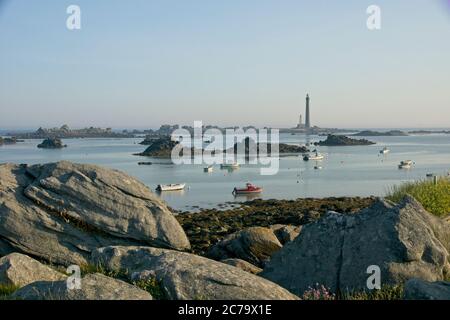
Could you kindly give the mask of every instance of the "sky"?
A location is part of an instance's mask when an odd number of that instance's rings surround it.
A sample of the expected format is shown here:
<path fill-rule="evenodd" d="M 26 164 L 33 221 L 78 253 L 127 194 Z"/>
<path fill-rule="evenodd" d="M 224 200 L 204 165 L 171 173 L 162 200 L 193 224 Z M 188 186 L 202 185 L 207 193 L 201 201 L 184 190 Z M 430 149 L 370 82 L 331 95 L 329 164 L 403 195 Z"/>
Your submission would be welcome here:
<path fill-rule="evenodd" d="M 166 123 L 192 125 L 194 121 L 224 126 L 242 125 L 294 127 L 304 109 L 306 92 L 310 94 L 312 124 L 324 127 L 359 128 L 409 128 L 450 127 L 450 0 L 355 0 L 338 1 L 320 0 L 135 0 L 129 1 L 107 0 L 45 0 L 37 1 L 15 0 L 0 0 L 0 129 L 50 127 L 66 124 L 72 127 L 97 126 L 119 128 L 154 128 Z M 366 27 L 367 7 L 373 4 L 381 7 L 381 29 L 371 31 Z M 66 9 L 71 3 L 81 7 L 81 30 L 68 30 Z"/>

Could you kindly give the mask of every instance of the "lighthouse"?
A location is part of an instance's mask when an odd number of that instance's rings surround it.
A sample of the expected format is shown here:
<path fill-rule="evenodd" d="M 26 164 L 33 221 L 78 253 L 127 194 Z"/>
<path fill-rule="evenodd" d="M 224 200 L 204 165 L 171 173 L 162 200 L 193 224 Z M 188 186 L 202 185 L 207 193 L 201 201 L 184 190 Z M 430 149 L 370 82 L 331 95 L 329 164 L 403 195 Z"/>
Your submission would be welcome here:
<path fill-rule="evenodd" d="M 305 116 L 306 114 L 305 125 L 306 129 L 310 129 L 311 128 L 310 119 L 310 101 L 309 94 L 307 94 L 306 97 L 306 107 Z"/>

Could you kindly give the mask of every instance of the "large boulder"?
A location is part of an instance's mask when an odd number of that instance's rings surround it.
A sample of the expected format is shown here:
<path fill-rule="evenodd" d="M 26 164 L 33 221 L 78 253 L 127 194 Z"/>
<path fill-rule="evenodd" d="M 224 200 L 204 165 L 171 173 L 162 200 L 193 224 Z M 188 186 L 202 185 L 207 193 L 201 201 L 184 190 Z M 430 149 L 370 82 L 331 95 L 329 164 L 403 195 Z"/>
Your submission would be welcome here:
<path fill-rule="evenodd" d="M 110 270 L 122 270 L 134 280 L 144 280 L 150 278 L 156 279 L 168 299 L 179 300 L 205 299 L 210 300 L 250 300 L 273 299 L 290 300 L 298 298 L 283 288 L 267 280 L 229 265 L 202 257 L 187 253 L 164 249 L 145 247 L 106 247 L 93 251 L 91 263 L 101 265 Z"/>
<path fill-rule="evenodd" d="M 418 279 L 412 279 L 406 282 L 404 292 L 404 298 L 408 300 L 450 300 L 450 282 L 438 281 L 440 282 L 429 282 Z"/>
<path fill-rule="evenodd" d="M 0 165 L 0 238 L 17 250 L 59 264 L 81 264 L 86 263 L 91 251 L 96 248 L 111 245 L 146 245 L 183 250 L 190 248 L 189 242 L 183 230 L 165 204 L 144 185 L 133 178 L 121 172 L 92 165 L 78 164 L 62 161 L 62 162 L 31 166 L 7 164 Z"/>
<path fill-rule="evenodd" d="M 0 284 L 16 287 L 21 287 L 37 281 L 52 281 L 63 280 L 67 276 L 25 255 L 17 253 L 13 253 L 0 259 Z"/>
<path fill-rule="evenodd" d="M 30 284 L 16 291 L 12 296 L 13 299 L 30 300 L 152 300 L 151 294 L 145 291 L 123 281 L 108 277 L 101 274 L 87 274 L 81 281 L 81 287 L 70 289 L 66 281 L 41 281 Z"/>
<path fill-rule="evenodd" d="M 269 261 L 271 256 L 277 251 L 281 249 L 282 245 L 271 229 L 262 227 L 252 227 L 229 235 L 219 242 L 211 247 L 207 254 L 208 257 L 217 260 L 222 260 L 230 258 L 239 258 L 260 267 L 265 265 Z"/>
<path fill-rule="evenodd" d="M 370 207 L 355 215 L 346 215 L 330 212 L 318 221 L 304 226 L 299 236 L 292 242 L 285 245 L 282 250 L 274 254 L 261 275 L 299 295 L 317 283 L 326 286 L 334 292 L 352 290 L 367 290 L 367 280 L 374 272 L 367 268 L 375 265 L 381 269 L 381 285 L 393 285 L 403 283 L 410 278 L 419 278 L 430 281 L 442 280 L 449 271 L 449 225 L 425 211 L 421 205 L 411 197 L 406 197 L 402 203 L 396 205 L 380 200 Z"/>

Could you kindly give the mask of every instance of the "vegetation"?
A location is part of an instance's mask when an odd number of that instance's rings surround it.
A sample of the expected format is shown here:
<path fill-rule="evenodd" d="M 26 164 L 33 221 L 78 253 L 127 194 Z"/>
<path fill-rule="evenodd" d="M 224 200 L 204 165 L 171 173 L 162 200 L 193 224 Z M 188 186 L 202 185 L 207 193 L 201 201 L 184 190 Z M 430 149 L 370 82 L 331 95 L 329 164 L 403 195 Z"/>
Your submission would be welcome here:
<path fill-rule="evenodd" d="M 166 300 L 167 298 L 162 288 L 160 283 L 154 278 L 148 278 L 150 279 L 136 281 L 132 283 L 134 285 L 145 291 L 149 292 L 155 300 Z"/>
<path fill-rule="evenodd" d="M 368 292 L 367 291 L 349 292 L 337 294 L 338 295 L 334 294 L 327 288 L 325 286 L 316 284 L 316 287 L 310 287 L 301 297 L 302 300 L 403 300 L 404 289 L 402 285 L 394 286 L 384 286 L 379 290 L 375 290 Z"/>
<path fill-rule="evenodd" d="M 399 285 L 397 286 L 384 286 L 379 290 L 375 290 L 368 292 L 364 291 L 358 292 L 350 292 L 342 294 L 337 298 L 340 300 L 403 300 L 404 290 L 403 286 Z"/>
<path fill-rule="evenodd" d="M 82 275 L 97 273 L 102 274 L 106 276 L 124 281 L 136 286 L 143 290 L 149 292 L 155 300 L 165 300 L 166 296 L 160 284 L 156 279 L 152 277 L 147 279 L 130 282 L 129 273 L 125 270 L 110 270 L 106 268 L 101 264 L 95 265 L 91 264 L 87 264 L 80 267 Z"/>
<path fill-rule="evenodd" d="M 18 287 L 11 285 L 0 284 L 0 300 L 6 300 L 18 289 L 19 289 Z"/>
<path fill-rule="evenodd" d="M 444 178 L 439 178 L 436 183 L 430 180 L 423 180 L 415 182 L 410 182 L 395 186 L 390 189 L 386 198 L 396 203 L 400 202 L 406 195 L 411 195 L 424 206 L 427 211 L 437 216 L 442 217 L 450 214 L 450 179 Z"/>
<path fill-rule="evenodd" d="M 129 277 L 128 276 L 128 272 L 125 270 L 120 270 L 116 271 L 114 270 L 110 270 L 106 268 L 102 265 L 101 264 L 95 265 L 91 264 L 87 264 L 80 267 L 82 276 L 86 275 L 87 274 L 97 273 L 113 278 L 125 281 L 128 281 Z"/>

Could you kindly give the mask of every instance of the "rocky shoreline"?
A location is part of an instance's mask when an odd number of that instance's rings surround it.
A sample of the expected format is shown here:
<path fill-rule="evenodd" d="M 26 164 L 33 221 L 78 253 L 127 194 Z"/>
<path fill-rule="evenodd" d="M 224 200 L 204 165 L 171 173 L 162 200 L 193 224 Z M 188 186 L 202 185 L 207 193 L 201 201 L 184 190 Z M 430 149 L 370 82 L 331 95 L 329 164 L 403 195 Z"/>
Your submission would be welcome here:
<path fill-rule="evenodd" d="M 408 196 L 396 203 L 374 198 L 339 198 L 283 200 L 254 200 L 229 210 L 205 210 L 199 213 L 181 213 L 174 215 L 163 201 L 141 182 L 122 172 L 91 165 L 63 161 L 40 165 L 0 164 L 0 299 L 51 300 L 141 300 L 161 299 L 182 300 L 289 300 L 348 297 L 356 292 L 364 296 L 384 294 L 387 286 L 390 299 L 450 299 L 450 240 L 450 223 L 426 211 L 419 202 Z M 81 271 L 81 288 L 70 288 L 67 281 L 71 272 L 65 268 L 76 265 Z M 369 289 L 367 269 L 376 266 L 383 286 Z"/>
<path fill-rule="evenodd" d="M 181 212 L 176 215 L 176 218 L 184 229 L 191 243 L 193 253 L 201 255 L 205 255 L 209 248 L 215 243 L 223 239 L 226 235 L 243 230 L 250 227 L 269 227 L 273 225 L 287 225 L 300 226 L 317 220 L 328 211 L 336 211 L 349 214 L 353 214 L 371 205 L 376 198 L 344 197 L 335 198 L 334 197 L 319 199 L 312 198 L 292 200 L 254 200 L 245 202 L 237 207 L 225 210 L 213 209 L 208 209 L 193 213 L 189 212 Z"/>

